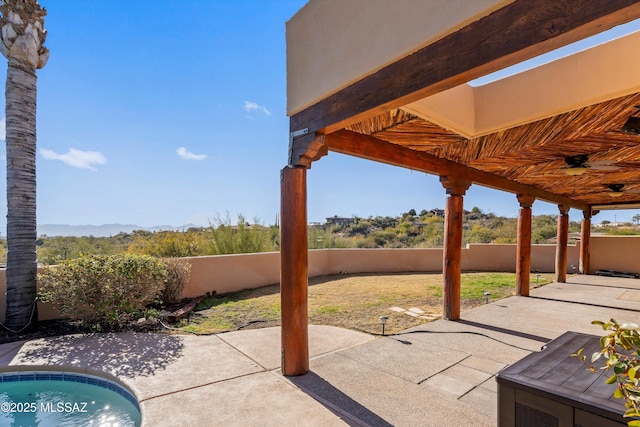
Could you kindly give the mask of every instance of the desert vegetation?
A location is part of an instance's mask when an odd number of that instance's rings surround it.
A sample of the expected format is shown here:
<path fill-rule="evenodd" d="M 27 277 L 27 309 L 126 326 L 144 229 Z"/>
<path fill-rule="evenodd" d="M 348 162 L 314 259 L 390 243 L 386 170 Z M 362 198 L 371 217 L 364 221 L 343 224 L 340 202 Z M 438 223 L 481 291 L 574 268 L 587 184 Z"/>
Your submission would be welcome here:
<path fill-rule="evenodd" d="M 175 231 L 159 231 L 155 232 L 140 230 L 129 233 L 120 233 L 110 237 L 39 236 L 37 250 L 38 262 L 43 265 L 52 265 L 84 255 L 112 255 L 123 253 L 146 255 L 164 258 L 279 251 L 279 225 L 262 225 L 257 218 L 250 222 L 244 217 L 239 215 L 234 221 L 227 215 L 214 219 L 208 227 L 189 228 Z M 308 249 L 341 248 L 398 248 L 417 247 L 426 248 L 441 247 L 443 243 L 444 222 L 443 211 L 435 209 L 417 212 L 413 209 L 397 216 L 357 217 L 349 218 L 349 224 L 310 224 L 308 231 Z M 465 213 L 463 243 L 516 243 L 517 219 L 494 215 L 475 207 Z M 532 218 L 532 244 L 553 243 L 557 230 L 557 215 L 539 215 Z M 619 224 L 604 223 L 592 229 L 600 233 L 615 235 L 640 235 L 640 215 L 633 223 Z M 6 260 L 6 241 L 0 238 L 0 264 Z M 580 223 L 571 221 L 569 232 L 580 232 Z"/>
<path fill-rule="evenodd" d="M 71 260 L 67 260 L 54 267 L 46 267 L 37 275 L 40 286 L 38 297 L 40 301 L 55 304 L 63 316 L 95 330 L 112 329 L 124 326 L 130 321 L 146 317 L 145 310 L 157 306 L 175 303 L 181 300 L 181 293 L 189 277 L 190 265 L 183 261 L 172 259 L 164 260 L 146 255 L 118 254 L 114 255 L 85 255 Z"/>

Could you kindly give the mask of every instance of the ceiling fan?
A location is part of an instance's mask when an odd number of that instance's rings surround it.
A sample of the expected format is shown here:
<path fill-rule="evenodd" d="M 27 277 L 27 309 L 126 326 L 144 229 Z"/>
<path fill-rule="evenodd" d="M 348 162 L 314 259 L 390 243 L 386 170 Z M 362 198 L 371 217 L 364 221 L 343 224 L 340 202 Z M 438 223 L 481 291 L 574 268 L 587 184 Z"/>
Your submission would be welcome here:
<path fill-rule="evenodd" d="M 588 162 L 588 154 L 580 154 L 578 155 L 569 156 L 564 159 L 567 166 L 564 170 L 566 174 L 574 176 L 581 175 L 589 169 L 604 171 L 609 171 L 618 170 L 620 167 L 613 165 L 616 161 L 612 160 L 604 160 Z"/>
<path fill-rule="evenodd" d="M 631 189 L 623 191 L 625 184 L 621 183 L 614 183 L 610 184 L 606 184 L 605 186 L 610 190 L 608 194 L 612 197 L 619 197 L 621 196 L 625 193 L 631 193 L 640 194 L 640 188 Z"/>

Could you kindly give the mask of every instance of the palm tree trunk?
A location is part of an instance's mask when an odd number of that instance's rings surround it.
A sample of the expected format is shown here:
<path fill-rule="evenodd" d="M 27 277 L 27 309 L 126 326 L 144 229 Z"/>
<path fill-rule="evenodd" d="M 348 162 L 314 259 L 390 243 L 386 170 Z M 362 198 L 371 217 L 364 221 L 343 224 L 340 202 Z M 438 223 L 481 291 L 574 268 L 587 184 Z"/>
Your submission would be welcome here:
<path fill-rule="evenodd" d="M 34 324 L 37 319 L 36 294 L 36 283 L 37 265 L 35 243 L 37 235 L 36 214 L 36 76 L 35 69 L 24 62 L 9 57 L 6 86 L 6 137 L 7 171 L 7 239 L 8 248 L 6 277 L 7 283 L 7 300 L 5 326 L 12 332 L 17 332 Z"/>

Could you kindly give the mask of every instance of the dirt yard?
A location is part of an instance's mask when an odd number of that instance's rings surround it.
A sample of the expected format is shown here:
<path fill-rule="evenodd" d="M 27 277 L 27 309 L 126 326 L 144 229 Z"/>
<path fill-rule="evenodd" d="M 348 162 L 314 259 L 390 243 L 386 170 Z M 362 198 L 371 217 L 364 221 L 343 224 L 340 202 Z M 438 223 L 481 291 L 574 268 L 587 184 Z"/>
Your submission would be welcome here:
<path fill-rule="evenodd" d="M 310 279 L 308 298 L 309 323 L 336 326 L 376 334 L 381 333 L 381 316 L 388 316 L 385 333 L 394 333 L 439 318 L 442 314 L 442 274 L 409 273 L 405 274 L 359 274 L 326 276 Z M 197 312 L 177 326 L 187 331 L 197 333 L 214 333 L 232 330 L 280 325 L 280 305 L 279 284 L 266 287 L 229 294 L 209 297 L 200 304 Z M 489 292 L 491 301 L 513 295 L 515 290 L 515 275 L 508 273 L 463 273 L 462 278 L 462 310 L 486 303 L 485 292 Z M 552 274 L 542 274 L 536 284 L 535 274 L 531 279 L 532 288 L 552 281 Z"/>

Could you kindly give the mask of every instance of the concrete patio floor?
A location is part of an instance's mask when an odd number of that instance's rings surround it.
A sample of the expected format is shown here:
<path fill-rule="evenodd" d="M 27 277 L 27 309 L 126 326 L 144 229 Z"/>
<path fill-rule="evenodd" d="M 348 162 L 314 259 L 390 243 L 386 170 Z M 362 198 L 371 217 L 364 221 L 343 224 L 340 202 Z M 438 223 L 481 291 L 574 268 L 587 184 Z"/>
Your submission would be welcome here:
<path fill-rule="evenodd" d="M 310 326 L 311 373 L 300 377 L 283 377 L 280 373 L 280 329 L 274 328 L 233 332 L 209 336 L 146 334 L 133 333 L 66 336 L 0 345 L 0 370 L 16 369 L 20 366 L 70 366 L 75 370 L 114 376 L 134 391 L 140 403 L 144 426 L 209 425 L 275 426 L 288 425 L 322 426 L 347 425 L 395 426 L 496 426 L 496 373 L 569 330 L 600 335 L 603 330 L 590 324 L 592 320 L 640 321 L 640 280 L 594 276 L 570 276 L 567 283 L 553 283 L 531 291 L 531 297 L 510 297 L 463 312 L 461 321 L 438 320 L 393 336 L 377 338 L 357 332 L 326 326 Z"/>

